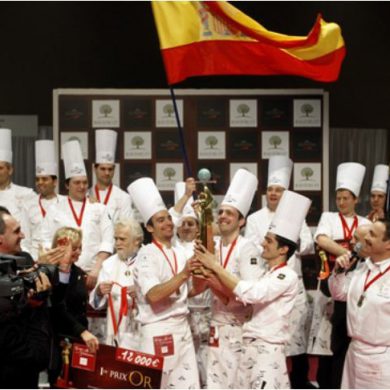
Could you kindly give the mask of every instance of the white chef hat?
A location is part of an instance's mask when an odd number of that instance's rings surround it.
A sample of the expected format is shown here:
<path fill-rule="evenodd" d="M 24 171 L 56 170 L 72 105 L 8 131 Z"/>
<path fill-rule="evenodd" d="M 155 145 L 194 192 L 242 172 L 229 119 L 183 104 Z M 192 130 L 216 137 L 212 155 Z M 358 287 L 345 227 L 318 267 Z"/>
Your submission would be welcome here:
<path fill-rule="evenodd" d="M 163 200 L 160 193 L 157 188 L 153 180 L 145 177 L 136 180 L 127 187 L 127 190 L 130 195 L 133 202 L 140 214 L 145 225 L 155 213 L 163 210 L 167 210 Z"/>
<path fill-rule="evenodd" d="M 269 158 L 268 173 L 268 178 L 267 187 L 274 185 L 278 185 L 284 188 L 284 189 L 288 189 L 290 181 L 293 164 L 292 160 L 286 156 L 272 156 Z"/>
<path fill-rule="evenodd" d="M 389 178 L 389 166 L 384 164 L 379 164 L 375 166 L 374 171 L 371 189 L 371 193 L 373 191 L 378 191 L 386 193 L 387 191 L 387 182 Z"/>
<path fill-rule="evenodd" d="M 79 141 L 75 140 L 70 140 L 63 144 L 62 147 L 63 156 L 65 172 L 65 178 L 68 179 L 74 177 L 83 176 L 87 176 L 87 174 L 82 154 L 81 147 Z"/>
<path fill-rule="evenodd" d="M 53 140 L 36 140 L 35 143 L 35 171 L 36 176 L 58 176 L 58 167 L 55 150 L 55 145 Z"/>
<path fill-rule="evenodd" d="M 269 227 L 268 231 L 295 243 L 299 242 L 298 241 L 302 225 L 312 202 L 309 198 L 294 192 L 287 190 L 283 192 L 283 193 Z"/>
<path fill-rule="evenodd" d="M 257 189 L 258 184 L 258 180 L 256 176 L 252 173 L 245 169 L 238 169 L 233 178 L 226 194 L 222 202 L 220 206 L 225 205 L 235 207 L 245 218 L 249 210 L 255 193 Z"/>
<path fill-rule="evenodd" d="M 10 129 L 4 128 L 0 128 L 0 161 L 7 162 L 11 164 L 12 164 L 12 132 Z"/>
<path fill-rule="evenodd" d="M 366 169 L 363 165 L 358 163 L 352 162 L 347 162 L 339 165 L 337 169 L 336 191 L 340 189 L 345 189 L 350 191 L 357 197 L 359 197 L 360 191 L 364 177 Z"/>
<path fill-rule="evenodd" d="M 177 221 L 177 226 L 180 227 L 183 223 L 184 219 L 188 218 L 192 218 L 198 221 L 198 217 L 194 210 L 192 206 L 186 205 L 183 210 L 182 214 L 180 217 Z"/>
<path fill-rule="evenodd" d="M 95 131 L 95 143 L 96 153 L 95 162 L 98 164 L 115 164 L 115 156 L 117 141 L 117 132 L 109 129 L 100 129 Z"/>

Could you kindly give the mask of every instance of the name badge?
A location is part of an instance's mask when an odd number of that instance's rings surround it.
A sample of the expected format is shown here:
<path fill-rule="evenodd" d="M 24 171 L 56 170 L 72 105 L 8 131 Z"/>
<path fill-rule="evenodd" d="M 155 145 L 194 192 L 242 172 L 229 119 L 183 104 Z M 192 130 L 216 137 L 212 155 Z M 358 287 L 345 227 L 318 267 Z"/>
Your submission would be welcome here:
<path fill-rule="evenodd" d="M 208 345 L 211 347 L 219 347 L 219 337 L 218 332 L 216 327 L 212 326 L 210 328 L 209 337 L 209 341 Z"/>
<path fill-rule="evenodd" d="M 153 337 L 155 353 L 155 355 L 162 356 L 169 356 L 174 355 L 174 340 L 172 335 L 170 334 L 171 335 L 157 336 Z"/>

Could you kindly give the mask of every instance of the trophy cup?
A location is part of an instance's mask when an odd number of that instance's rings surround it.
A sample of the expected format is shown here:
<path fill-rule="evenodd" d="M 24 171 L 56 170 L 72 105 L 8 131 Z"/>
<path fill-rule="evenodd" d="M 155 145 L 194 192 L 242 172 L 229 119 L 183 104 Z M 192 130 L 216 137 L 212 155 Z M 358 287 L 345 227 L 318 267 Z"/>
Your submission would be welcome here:
<path fill-rule="evenodd" d="M 203 186 L 203 190 L 199 193 L 198 198 L 198 205 L 197 212 L 199 220 L 200 238 L 203 245 L 212 253 L 214 253 L 213 226 L 212 228 L 213 220 L 213 214 L 212 209 L 213 197 L 207 185 L 209 183 L 214 183 L 217 181 L 211 180 L 211 174 L 209 170 L 205 168 L 199 169 L 198 176 L 199 181 Z"/>

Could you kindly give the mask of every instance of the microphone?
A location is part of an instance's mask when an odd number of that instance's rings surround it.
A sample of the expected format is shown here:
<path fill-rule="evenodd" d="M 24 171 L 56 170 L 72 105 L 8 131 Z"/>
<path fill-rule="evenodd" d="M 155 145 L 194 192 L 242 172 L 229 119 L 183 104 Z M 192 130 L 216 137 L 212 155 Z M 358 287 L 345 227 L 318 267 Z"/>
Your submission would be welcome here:
<path fill-rule="evenodd" d="M 339 266 L 335 271 L 336 274 L 339 274 L 345 272 L 351 271 L 355 268 L 352 268 L 359 259 L 361 259 L 360 253 L 362 249 L 363 245 L 361 242 L 357 242 L 354 246 L 353 250 L 351 252 L 349 259 L 350 263 L 353 262 L 350 268 L 346 270 L 346 269 Z"/>

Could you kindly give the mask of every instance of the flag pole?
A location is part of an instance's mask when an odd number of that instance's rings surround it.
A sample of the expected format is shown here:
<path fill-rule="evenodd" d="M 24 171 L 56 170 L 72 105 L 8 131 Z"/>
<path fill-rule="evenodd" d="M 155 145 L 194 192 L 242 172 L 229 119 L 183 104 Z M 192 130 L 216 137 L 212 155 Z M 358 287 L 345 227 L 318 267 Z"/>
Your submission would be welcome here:
<path fill-rule="evenodd" d="M 188 156 L 186 149 L 184 138 L 184 133 L 181 125 L 177 106 L 175 94 L 173 89 L 171 85 L 170 88 L 170 92 L 173 103 L 176 121 L 179 133 L 180 142 L 180 146 L 184 161 L 186 176 L 188 177 L 192 177 L 192 172 Z"/>

